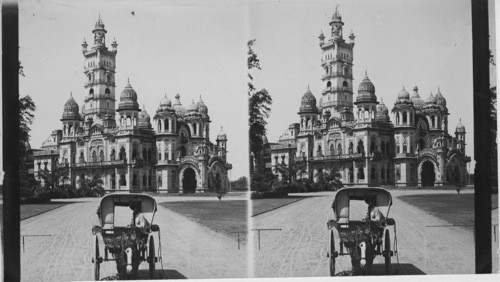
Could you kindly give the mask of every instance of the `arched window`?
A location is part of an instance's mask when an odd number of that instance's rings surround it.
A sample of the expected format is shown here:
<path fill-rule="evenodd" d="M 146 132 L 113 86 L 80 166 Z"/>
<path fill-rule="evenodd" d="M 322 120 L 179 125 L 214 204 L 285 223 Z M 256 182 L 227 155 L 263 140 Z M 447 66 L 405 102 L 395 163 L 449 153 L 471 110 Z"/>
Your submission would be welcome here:
<path fill-rule="evenodd" d="M 431 125 L 433 129 L 435 126 L 435 117 L 433 116 L 431 116 Z"/>
<path fill-rule="evenodd" d="M 126 155 L 125 148 L 123 147 L 121 147 L 119 155 L 119 159 L 121 160 L 125 160 L 126 159 Z"/>
<path fill-rule="evenodd" d="M 358 170 L 358 179 L 364 179 L 364 171 L 363 167 L 359 167 Z"/>
<path fill-rule="evenodd" d="M 148 162 L 149 160 L 147 157 L 147 152 L 146 148 L 143 148 L 142 157 L 144 161 Z"/>
<path fill-rule="evenodd" d="M 162 183 L 162 179 L 161 176 L 158 176 L 158 187 L 161 187 Z"/>
<path fill-rule="evenodd" d="M 181 153 L 181 157 L 187 156 L 186 155 L 186 148 L 183 146 L 180 147 Z"/>
<path fill-rule="evenodd" d="M 114 191 L 116 188 L 116 176 L 114 172 L 111 176 L 111 187 Z"/>
<path fill-rule="evenodd" d="M 92 77 L 90 73 L 88 75 L 88 80 L 91 81 Z"/>
<path fill-rule="evenodd" d="M 110 94 L 110 89 L 108 88 L 105 89 L 105 94 Z"/>
<path fill-rule="evenodd" d="M 169 130 L 169 119 L 165 119 L 164 122 L 165 126 L 165 130 Z"/>
<path fill-rule="evenodd" d="M 160 132 L 161 132 L 161 120 L 158 120 L 157 125 L 157 131 Z"/>
<path fill-rule="evenodd" d="M 142 178 L 142 185 L 144 188 L 147 184 L 147 178 L 145 173 Z"/>
<path fill-rule="evenodd" d="M 152 156 L 151 149 L 148 149 L 148 159 L 151 163 L 153 161 L 152 158 Z"/>
<path fill-rule="evenodd" d="M 337 154 L 340 155 L 342 154 L 342 147 L 340 143 L 339 143 L 337 147 Z"/>
<path fill-rule="evenodd" d="M 376 179 L 376 167 L 372 166 L 371 169 L 371 176 L 370 176 L 372 180 L 375 179 Z"/>
<path fill-rule="evenodd" d="M 381 147 L 382 155 L 385 156 L 386 154 L 385 142 L 383 140 L 381 143 Z"/>
<path fill-rule="evenodd" d="M 398 167 L 396 170 L 396 180 L 401 180 L 401 175 L 400 170 Z"/>
<path fill-rule="evenodd" d="M 111 150 L 110 159 L 112 161 L 114 161 L 116 156 L 115 157 L 116 154 L 115 149 L 113 149 Z"/>
<path fill-rule="evenodd" d="M 103 162 L 105 161 L 104 152 L 102 149 L 100 152 L 100 161 Z"/>
<path fill-rule="evenodd" d="M 400 152 L 399 142 L 396 142 L 395 146 L 396 144 L 396 153 L 399 154 Z"/>
<path fill-rule="evenodd" d="M 97 162 L 98 160 L 97 159 L 97 155 L 96 151 L 93 151 L 92 154 L 92 162 Z"/>
<path fill-rule="evenodd" d="M 348 87 L 348 85 L 347 81 L 344 80 L 342 84 L 343 87 L 346 88 Z"/>
<path fill-rule="evenodd" d="M 408 144 L 406 140 L 403 142 L 403 153 L 408 153 Z"/>
<path fill-rule="evenodd" d="M 136 147 L 133 147 L 132 156 L 132 160 L 136 160 L 137 156 L 137 151 Z"/>
<path fill-rule="evenodd" d="M 364 153 L 364 144 L 362 140 L 359 140 L 358 143 L 357 147 L 357 151 L 358 155 L 360 153 Z"/>
<path fill-rule="evenodd" d="M 148 184 L 151 188 L 152 184 L 152 178 L 150 173 L 148 176 Z"/>
<path fill-rule="evenodd" d="M 353 144 L 351 141 L 349 145 L 348 152 L 349 154 L 353 154 Z"/>
<path fill-rule="evenodd" d="M 334 144 L 331 144 L 330 147 L 330 155 L 334 155 L 335 154 L 334 149 Z"/>
<path fill-rule="evenodd" d="M 133 187 L 137 186 L 138 182 L 137 184 L 137 174 L 133 174 L 132 182 L 132 186 L 135 186 Z"/>
<path fill-rule="evenodd" d="M 370 153 L 374 153 L 375 151 L 375 139 L 372 138 L 370 144 L 371 142 L 370 147 Z"/>
<path fill-rule="evenodd" d="M 354 168 L 351 166 L 349 169 L 349 182 L 352 183 L 354 182 Z"/>
<path fill-rule="evenodd" d="M 111 75 L 109 74 L 105 77 L 107 78 L 107 82 L 111 82 Z"/>
<path fill-rule="evenodd" d="M 331 86 L 331 81 L 328 81 L 326 86 L 328 87 L 326 88 L 330 88 Z"/>
<path fill-rule="evenodd" d="M 402 114 L 403 124 L 406 125 L 407 123 L 407 112 L 403 112 Z"/>
<path fill-rule="evenodd" d="M 120 177 L 119 185 L 121 186 L 125 186 L 126 185 L 126 181 L 125 174 L 121 174 Z"/>
<path fill-rule="evenodd" d="M 94 94 L 94 90 L 92 87 L 89 91 L 89 94 L 92 95 Z"/>
<path fill-rule="evenodd" d="M 396 116 L 396 125 L 398 125 L 400 121 L 399 111 L 398 113 L 397 111 Z"/>
<path fill-rule="evenodd" d="M 381 169 L 381 179 L 385 179 L 385 169 L 383 166 Z"/>
<path fill-rule="evenodd" d="M 80 151 L 79 162 L 82 163 L 85 161 L 84 156 L 84 155 L 83 151 Z"/>

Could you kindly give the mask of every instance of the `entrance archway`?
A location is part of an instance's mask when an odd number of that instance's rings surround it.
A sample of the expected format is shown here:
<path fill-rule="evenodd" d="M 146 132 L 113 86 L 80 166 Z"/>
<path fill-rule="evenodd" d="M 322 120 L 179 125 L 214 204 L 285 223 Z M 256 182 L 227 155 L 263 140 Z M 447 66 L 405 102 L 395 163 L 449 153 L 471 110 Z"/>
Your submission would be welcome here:
<path fill-rule="evenodd" d="M 423 187 L 426 186 L 434 186 L 435 181 L 435 177 L 434 164 L 430 161 L 427 160 L 422 163 L 421 176 L 421 182 Z"/>
<path fill-rule="evenodd" d="M 195 193 L 197 184 L 196 175 L 196 174 L 193 168 L 188 167 L 184 170 L 183 175 L 182 185 L 183 189 L 183 193 Z"/>

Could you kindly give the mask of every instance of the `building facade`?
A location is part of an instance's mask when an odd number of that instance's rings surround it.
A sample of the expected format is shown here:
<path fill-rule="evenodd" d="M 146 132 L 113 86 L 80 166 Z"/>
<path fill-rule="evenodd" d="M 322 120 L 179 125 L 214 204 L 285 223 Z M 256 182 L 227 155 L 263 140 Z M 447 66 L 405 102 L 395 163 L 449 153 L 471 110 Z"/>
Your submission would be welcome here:
<path fill-rule="evenodd" d="M 81 108 L 71 95 L 65 104 L 61 120 L 63 129 L 55 130 L 34 155 L 33 171 L 36 176 L 40 170 L 68 169 L 69 182 L 78 188 L 80 179 L 98 177 L 103 180 L 105 189 L 114 190 L 161 190 L 174 193 L 192 193 L 229 188 L 228 171 L 233 167 L 226 161 L 227 145 L 227 135 L 222 131 L 217 135 L 216 144 L 212 143 L 209 138 L 211 120 L 206 106 L 200 97 L 198 102 L 192 102 L 186 109 L 182 104 L 178 93 L 173 102 L 165 95 L 160 101 L 152 120 L 146 109 L 139 109 L 138 95 L 129 81 L 120 94 L 118 102 L 115 98 L 115 80 L 117 44 L 114 40 L 109 50 L 106 44 L 106 30 L 103 22 L 99 17 L 92 32 L 94 36 L 93 46 L 89 48 L 85 39 L 81 46 L 84 59 L 84 103 Z"/>
<path fill-rule="evenodd" d="M 451 182 L 467 183 L 468 177 L 466 165 L 471 160 L 465 153 L 465 128 L 461 122 L 457 125 L 453 137 L 448 132 L 448 108 L 439 88 L 424 101 L 415 86 L 411 95 L 404 87 L 400 90 L 390 113 L 386 105 L 375 94 L 375 87 L 366 73 L 355 95 L 353 85 L 353 54 L 355 35 L 351 32 L 347 42 L 344 38 L 342 17 L 337 9 L 330 22 L 331 30 L 331 38 L 327 40 L 322 32 L 319 37 L 319 44 L 322 53 L 321 66 L 324 71 L 321 80 L 324 86 L 318 102 L 309 89 L 302 97 L 298 114 L 300 122 L 291 124 L 277 142 L 270 144 L 271 161 L 269 166 L 277 175 L 276 165 L 295 166 L 297 179 L 310 179 L 316 182 L 322 173 L 340 172 L 344 184 L 348 186 L 374 186 L 385 185 L 408 186 L 424 186 L 441 185 Z M 390 122 L 390 114 L 394 117 L 395 123 Z"/>

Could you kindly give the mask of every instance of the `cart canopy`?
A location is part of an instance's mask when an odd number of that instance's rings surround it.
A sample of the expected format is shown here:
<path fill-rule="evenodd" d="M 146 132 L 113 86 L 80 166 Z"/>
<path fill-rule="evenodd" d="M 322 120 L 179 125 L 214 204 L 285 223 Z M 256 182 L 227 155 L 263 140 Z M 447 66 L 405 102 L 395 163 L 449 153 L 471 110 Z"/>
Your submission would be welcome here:
<path fill-rule="evenodd" d="M 130 203 L 136 201 L 139 205 L 140 211 L 148 221 L 151 225 L 153 222 L 154 215 L 157 210 L 157 205 L 155 199 L 149 195 L 145 194 L 129 193 L 113 193 L 105 196 L 101 199 L 97 212 L 99 218 L 100 224 L 103 229 L 113 229 L 115 221 L 115 206 L 129 207 Z"/>
<path fill-rule="evenodd" d="M 342 188 L 336 193 L 335 198 L 333 205 L 333 209 L 336 221 L 346 223 L 349 221 L 350 213 L 350 205 L 353 200 L 359 201 L 363 201 L 367 195 L 371 196 L 376 198 L 376 205 L 384 216 L 387 218 L 392 201 L 391 194 L 386 190 L 382 188 Z"/>

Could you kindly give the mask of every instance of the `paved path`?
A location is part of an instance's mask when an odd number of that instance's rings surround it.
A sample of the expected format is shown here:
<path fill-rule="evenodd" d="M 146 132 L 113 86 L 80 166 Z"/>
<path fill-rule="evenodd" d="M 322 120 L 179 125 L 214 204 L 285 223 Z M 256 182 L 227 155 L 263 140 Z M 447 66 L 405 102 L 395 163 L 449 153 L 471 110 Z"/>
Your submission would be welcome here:
<path fill-rule="evenodd" d="M 329 276 L 327 252 L 329 235 L 325 223 L 332 218 L 332 211 L 330 207 L 336 192 L 310 193 L 310 197 L 299 201 L 270 212 L 254 217 L 255 228 L 281 228 L 283 231 L 261 232 L 261 250 L 255 249 L 256 262 L 255 271 L 256 277 L 292 277 Z M 412 274 L 453 274 L 474 273 L 474 240 L 473 233 L 459 227 L 425 227 L 450 224 L 434 217 L 398 199 L 397 196 L 402 195 L 423 193 L 419 191 L 391 191 L 394 203 L 389 214 L 396 221 L 400 268 L 399 274 L 405 275 Z M 336 273 L 351 269 L 349 256 L 341 256 L 336 263 Z M 375 275 L 384 273 L 384 258 L 379 256 L 375 258 L 373 270 Z M 339 241 L 335 230 L 337 249 Z M 445 191 L 438 191 L 435 193 L 448 193 Z M 397 262 L 394 256 L 392 262 Z"/>
<path fill-rule="evenodd" d="M 98 199 L 92 199 L 73 203 L 25 220 L 21 221 L 21 235 L 52 235 L 48 237 L 25 237 L 25 251 L 21 250 L 21 273 L 23 281 L 50 281 L 93 280 L 93 266 L 91 261 L 94 251 L 95 241 L 90 228 L 98 222 L 95 213 L 98 203 Z M 163 278 L 213 278 L 246 277 L 246 249 L 238 250 L 236 242 L 225 235 L 212 231 L 160 206 L 159 206 L 153 223 L 160 225 L 164 273 Z M 117 271 L 114 261 L 101 263 L 101 278 L 116 276 Z M 148 264 L 144 261 L 140 266 L 138 279 L 148 279 Z M 161 266 L 157 264 L 156 279 L 162 273 Z M 103 251 L 102 241 L 100 237 L 101 255 Z M 158 249 L 158 239 L 155 234 L 155 242 Z M 157 197 L 158 202 L 163 201 L 162 197 Z"/>

